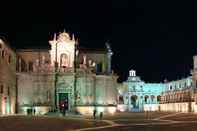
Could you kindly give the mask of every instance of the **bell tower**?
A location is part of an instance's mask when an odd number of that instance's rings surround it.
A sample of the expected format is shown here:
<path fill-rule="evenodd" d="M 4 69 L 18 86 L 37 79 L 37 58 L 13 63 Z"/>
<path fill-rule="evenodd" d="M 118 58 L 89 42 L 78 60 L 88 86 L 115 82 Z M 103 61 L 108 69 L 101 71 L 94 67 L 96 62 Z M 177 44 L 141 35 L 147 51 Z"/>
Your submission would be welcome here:
<path fill-rule="evenodd" d="M 51 62 L 51 66 L 55 67 L 55 64 L 57 61 L 57 65 L 56 66 L 59 67 L 69 68 L 74 66 L 74 57 L 75 43 L 75 39 L 73 34 L 72 39 L 69 35 L 69 34 L 64 31 L 65 32 L 59 33 L 59 34 L 57 37 L 55 33 L 54 36 L 53 40 L 50 40 L 49 43 L 51 46 L 50 54 Z"/>
<path fill-rule="evenodd" d="M 136 71 L 134 70 L 130 70 L 129 73 L 130 78 L 131 77 L 135 77 L 136 75 Z"/>

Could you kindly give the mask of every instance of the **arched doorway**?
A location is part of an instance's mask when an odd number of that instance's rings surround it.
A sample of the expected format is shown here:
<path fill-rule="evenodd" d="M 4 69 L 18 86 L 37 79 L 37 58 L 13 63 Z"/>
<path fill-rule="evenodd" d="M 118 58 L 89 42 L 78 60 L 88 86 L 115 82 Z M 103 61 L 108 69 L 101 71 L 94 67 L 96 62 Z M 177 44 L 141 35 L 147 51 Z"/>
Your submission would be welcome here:
<path fill-rule="evenodd" d="M 72 86 L 71 86 L 68 84 L 64 82 L 56 84 L 58 85 L 57 88 L 57 95 L 56 93 L 57 97 L 57 105 L 60 112 L 64 110 L 62 109 L 69 110 L 73 110 L 71 109 L 73 105 L 72 106 L 73 102 L 72 104 L 73 97 L 72 92 Z"/>
<path fill-rule="evenodd" d="M 148 101 L 149 96 L 147 95 L 145 95 L 144 100 L 147 105 Z"/>
<path fill-rule="evenodd" d="M 136 108 L 137 106 L 137 97 L 138 96 L 135 95 L 131 96 L 130 100 L 131 98 L 131 103 L 133 106 L 133 108 Z"/>
<path fill-rule="evenodd" d="M 155 96 L 153 95 L 151 95 L 151 103 L 154 103 Z"/>

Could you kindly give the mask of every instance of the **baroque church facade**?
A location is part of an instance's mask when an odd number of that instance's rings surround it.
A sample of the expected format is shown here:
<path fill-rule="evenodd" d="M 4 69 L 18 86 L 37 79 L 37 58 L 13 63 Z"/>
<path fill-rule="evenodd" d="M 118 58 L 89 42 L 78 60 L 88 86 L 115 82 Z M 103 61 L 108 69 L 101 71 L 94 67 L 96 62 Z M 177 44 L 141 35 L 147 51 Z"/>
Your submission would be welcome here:
<path fill-rule="evenodd" d="M 49 41 L 51 48 L 39 49 L 16 49 L 12 58 L 14 59 L 15 71 L 10 70 L 11 73 L 13 73 L 13 83 L 12 87 L 14 88 L 13 104 L 7 102 L 9 106 L 4 106 L 1 114 L 10 114 L 11 111 L 7 112 L 3 111 L 4 110 L 9 110 L 6 108 L 12 108 L 12 112 L 16 112 L 24 114 L 27 114 L 27 110 L 31 109 L 35 110 L 35 114 L 44 114 L 50 111 L 57 109 L 59 110 L 62 103 L 66 101 L 69 111 L 76 111 L 82 114 L 87 114 L 92 113 L 94 109 L 95 109 L 101 112 L 114 113 L 116 109 L 117 101 L 117 76 L 111 72 L 111 60 L 112 52 L 108 44 L 106 49 L 92 49 L 82 48 L 78 47 L 78 43 L 75 39 L 73 34 L 72 38 L 67 32 L 62 32 Z M 7 70 L 1 69 L 1 71 L 7 72 Z M 6 102 L 2 102 L 2 106 Z M 6 66 L 3 63 L 2 66 Z"/>

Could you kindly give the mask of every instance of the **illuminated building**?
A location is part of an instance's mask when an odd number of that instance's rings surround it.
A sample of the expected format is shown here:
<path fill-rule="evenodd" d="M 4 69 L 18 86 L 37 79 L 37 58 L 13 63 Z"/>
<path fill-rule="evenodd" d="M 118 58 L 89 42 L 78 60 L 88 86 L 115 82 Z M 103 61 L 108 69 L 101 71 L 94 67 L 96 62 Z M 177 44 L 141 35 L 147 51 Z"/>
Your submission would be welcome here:
<path fill-rule="evenodd" d="M 63 32 L 57 35 L 55 34 L 53 39 L 49 41 L 51 48 L 49 49 L 19 49 L 16 51 L 17 55 L 17 72 L 18 94 L 19 109 L 21 113 L 26 113 L 27 109 L 36 108 L 36 114 L 43 114 L 51 110 L 55 110 L 55 103 L 59 110 L 59 106 L 64 100 L 68 101 L 68 107 L 69 111 L 78 110 L 79 113 L 85 114 L 92 113 L 95 107 L 99 111 L 113 113 L 115 112 L 117 103 L 117 76 L 111 73 L 111 66 L 109 60 L 111 61 L 111 56 L 112 54 L 110 48 L 104 49 L 90 49 L 82 48 L 78 47 L 76 53 L 77 53 L 76 60 L 76 76 L 75 78 L 74 65 L 74 53 L 76 41 L 73 34 L 72 39 L 69 34 L 65 32 Z M 76 79 L 76 92 L 74 83 Z M 55 69 L 55 65 L 57 66 L 57 70 Z M 75 99 L 76 101 L 76 107 L 75 104 Z"/>
<path fill-rule="evenodd" d="M 168 111 L 185 112 L 196 112 L 195 107 L 194 97 L 192 85 L 192 77 L 187 77 L 182 79 L 168 82 L 164 83 L 165 85 L 165 89 L 162 93 L 162 96 L 160 104 L 160 110 L 163 111 Z"/>
<path fill-rule="evenodd" d="M 5 41 L 6 40 L 0 39 L 0 114 L 4 115 L 11 114 L 15 113 L 16 99 L 16 69 L 15 71 L 16 65 L 16 59 L 15 53 L 8 45 Z"/>
<path fill-rule="evenodd" d="M 111 67 L 111 58 L 113 53 L 109 46 L 106 42 L 106 49 L 93 49 L 81 48 L 78 44 L 76 47 L 77 40 L 64 31 L 56 36 L 56 33 L 51 41 L 49 41 L 49 48 L 18 49 L 15 51 L 10 48 L 6 42 L 0 39 L 0 114 L 5 114 L 22 113 L 27 114 L 27 109 L 35 109 L 35 114 L 44 114 L 57 108 L 58 112 L 62 102 L 66 101 L 68 106 L 69 111 L 77 111 L 82 114 L 92 114 L 94 109 L 96 108 L 98 112 L 113 113 L 117 110 L 122 112 L 127 111 L 132 111 L 136 112 L 143 111 L 166 111 L 189 112 L 197 112 L 197 97 L 196 92 L 197 88 L 197 56 L 194 56 L 194 68 L 192 71 L 192 76 L 177 80 L 161 83 L 146 83 L 137 75 L 135 70 L 130 70 L 128 79 L 122 83 L 117 83 L 117 75 L 113 74 Z"/>
<path fill-rule="evenodd" d="M 165 86 L 163 83 L 145 83 L 145 82 L 141 80 L 139 76 L 136 76 L 136 71 L 132 70 L 130 70 L 128 79 L 123 84 L 123 89 L 119 88 L 120 91 L 119 92 L 118 110 L 123 111 L 129 111 L 136 112 L 149 110 L 154 111 L 159 110 L 159 105 L 161 98 L 161 94 L 163 90 L 164 92 Z"/>
<path fill-rule="evenodd" d="M 128 80 L 123 83 L 124 84 L 117 89 L 119 89 L 119 93 L 118 110 L 121 111 L 162 111 L 183 112 L 197 112 L 196 104 L 195 99 L 195 92 L 193 89 L 192 82 L 192 78 L 191 76 L 189 77 L 173 81 L 168 82 L 166 81 L 163 83 L 147 83 L 141 80 L 139 76 L 136 76 L 136 72 L 134 70 L 130 70 Z"/>

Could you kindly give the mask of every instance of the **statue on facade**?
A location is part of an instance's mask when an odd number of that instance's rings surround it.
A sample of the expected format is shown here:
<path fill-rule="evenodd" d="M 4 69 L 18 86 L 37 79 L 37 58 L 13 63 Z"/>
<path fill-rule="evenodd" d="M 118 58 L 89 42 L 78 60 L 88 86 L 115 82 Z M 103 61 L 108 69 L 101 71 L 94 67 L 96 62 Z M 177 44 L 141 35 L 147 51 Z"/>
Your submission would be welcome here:
<path fill-rule="evenodd" d="M 68 67 L 68 58 L 66 54 L 63 54 L 61 58 L 61 65 L 63 68 Z"/>

